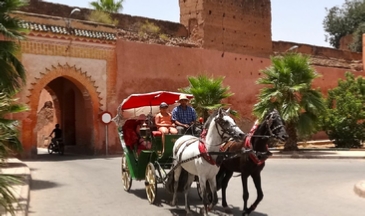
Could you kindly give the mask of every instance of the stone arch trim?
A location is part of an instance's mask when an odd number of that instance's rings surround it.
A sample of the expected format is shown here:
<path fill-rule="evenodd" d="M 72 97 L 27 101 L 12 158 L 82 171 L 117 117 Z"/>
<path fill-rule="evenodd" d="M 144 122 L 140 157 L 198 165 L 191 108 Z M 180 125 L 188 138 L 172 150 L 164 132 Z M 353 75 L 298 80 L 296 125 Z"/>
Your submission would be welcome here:
<path fill-rule="evenodd" d="M 75 66 L 71 66 L 67 64 L 63 65 L 59 64 L 56 66 L 52 65 L 50 68 L 46 68 L 44 72 L 40 72 L 38 77 L 35 77 L 35 82 L 31 83 L 31 87 L 28 91 L 27 97 L 29 100 L 27 104 L 33 109 L 33 108 L 37 107 L 39 99 L 39 95 L 42 89 L 43 89 L 52 81 L 57 78 L 62 77 L 66 78 L 73 82 L 81 91 L 84 97 L 90 97 L 93 104 L 93 110 L 97 111 L 97 112 L 101 111 L 102 104 L 101 103 L 101 95 L 100 97 L 101 92 L 98 91 L 98 86 L 95 85 L 95 80 L 92 79 L 91 75 L 88 75 L 86 71 L 82 71 L 82 69 Z"/>
<path fill-rule="evenodd" d="M 29 131 L 29 129 L 34 128 L 37 122 L 37 110 L 40 96 L 42 89 L 46 88 L 49 83 L 57 78 L 63 77 L 69 80 L 77 86 L 85 99 L 89 99 L 91 101 L 92 109 L 92 120 L 95 131 L 93 139 L 94 141 L 99 140 L 98 123 L 98 114 L 100 113 L 102 105 L 101 102 L 101 92 L 98 91 L 98 86 L 95 85 L 95 80 L 85 71 L 75 66 L 71 66 L 67 64 L 63 65 L 59 64 L 57 66 L 53 65 L 49 68 L 46 68 L 44 72 L 40 72 L 38 76 L 34 78 L 35 81 L 31 83 L 27 93 L 27 104 L 30 110 L 28 113 L 26 123 L 27 132 L 23 136 L 23 143 L 30 149 L 36 142 L 36 133 Z"/>

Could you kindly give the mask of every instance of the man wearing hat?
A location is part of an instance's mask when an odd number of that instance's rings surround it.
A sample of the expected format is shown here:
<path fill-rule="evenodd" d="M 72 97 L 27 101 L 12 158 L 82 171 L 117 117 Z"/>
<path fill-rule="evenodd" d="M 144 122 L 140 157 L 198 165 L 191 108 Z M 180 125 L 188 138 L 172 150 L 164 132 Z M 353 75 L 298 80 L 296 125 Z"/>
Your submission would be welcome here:
<path fill-rule="evenodd" d="M 186 133 L 191 134 L 196 131 L 192 127 L 197 118 L 196 112 L 194 108 L 188 105 L 189 100 L 185 94 L 181 94 L 178 101 L 180 105 L 174 108 L 172 112 L 172 121 L 174 121 L 177 131 L 178 129 L 178 134 L 184 134 Z"/>

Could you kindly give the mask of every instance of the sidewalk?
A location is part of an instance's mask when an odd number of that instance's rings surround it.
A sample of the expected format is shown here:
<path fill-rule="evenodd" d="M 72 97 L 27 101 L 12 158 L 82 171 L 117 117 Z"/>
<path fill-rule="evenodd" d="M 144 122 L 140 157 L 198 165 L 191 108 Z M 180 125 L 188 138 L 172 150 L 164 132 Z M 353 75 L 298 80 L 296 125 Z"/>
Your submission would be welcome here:
<path fill-rule="evenodd" d="M 293 152 L 284 152 L 280 150 L 270 149 L 270 150 L 273 154 L 274 155 L 270 158 L 287 158 L 296 159 L 294 158 L 303 159 L 365 159 L 365 151 L 363 150 L 340 150 L 318 149 L 300 149 L 299 151 Z"/>
<path fill-rule="evenodd" d="M 9 166 L 0 168 L 0 173 L 3 174 L 10 174 L 18 176 L 22 176 L 24 180 L 24 184 L 15 185 L 12 189 L 12 190 L 14 194 L 18 199 L 19 203 L 19 205 L 15 204 L 14 205 L 17 210 L 16 211 L 16 215 L 19 216 L 26 216 L 28 211 L 29 203 L 30 187 L 31 175 L 30 170 L 26 164 L 19 160 L 15 158 L 11 158 L 7 160 Z M 11 216 L 11 214 L 10 213 L 6 213 L 3 208 L 2 210 L 0 207 L 0 215 L 3 216 Z"/>
<path fill-rule="evenodd" d="M 283 152 L 280 150 L 276 150 L 272 149 L 270 150 L 273 154 L 272 159 L 356 159 L 365 160 L 365 151 L 342 150 L 340 151 L 324 149 L 308 149 L 302 150 L 295 152 Z M 19 160 L 14 158 L 8 159 L 9 167 L 0 168 L 0 173 L 9 174 L 13 174 L 21 176 L 24 176 L 25 182 L 21 185 L 15 185 L 13 189 L 19 201 L 21 209 L 17 211 L 16 215 L 21 216 L 26 216 L 29 207 L 30 189 L 31 174 L 29 169 L 26 164 Z M 365 180 L 360 181 L 354 185 L 354 192 L 361 197 L 365 198 Z M 10 214 L 3 213 L 5 212 L 0 209 L 0 216 L 10 216 Z"/>

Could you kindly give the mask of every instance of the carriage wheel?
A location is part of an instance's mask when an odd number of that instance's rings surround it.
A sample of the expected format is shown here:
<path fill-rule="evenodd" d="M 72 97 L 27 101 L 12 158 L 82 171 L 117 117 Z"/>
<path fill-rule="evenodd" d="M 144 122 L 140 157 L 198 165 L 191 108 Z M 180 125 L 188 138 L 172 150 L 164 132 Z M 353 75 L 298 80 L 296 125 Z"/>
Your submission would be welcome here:
<path fill-rule="evenodd" d="M 121 173 L 123 184 L 123 186 L 124 190 L 128 192 L 130 189 L 132 185 L 132 179 L 129 170 L 126 158 L 124 154 L 122 155 L 121 164 Z"/>
<path fill-rule="evenodd" d="M 145 184 L 147 197 L 150 204 L 154 204 L 156 199 L 157 191 L 157 184 L 155 168 L 153 164 L 152 163 L 148 163 L 145 174 Z"/>

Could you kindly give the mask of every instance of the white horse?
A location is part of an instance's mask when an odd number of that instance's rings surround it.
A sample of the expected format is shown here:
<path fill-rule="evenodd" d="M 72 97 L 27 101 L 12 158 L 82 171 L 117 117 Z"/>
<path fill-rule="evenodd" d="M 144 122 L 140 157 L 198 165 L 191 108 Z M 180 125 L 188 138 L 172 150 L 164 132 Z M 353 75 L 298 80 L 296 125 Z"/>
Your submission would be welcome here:
<path fill-rule="evenodd" d="M 204 130 L 201 139 L 190 135 L 186 135 L 179 138 L 175 143 L 173 149 L 173 155 L 175 168 L 174 173 L 174 189 L 172 205 L 176 205 L 180 173 L 182 172 L 182 168 L 188 172 L 188 179 L 184 187 L 185 203 L 185 209 L 187 214 L 191 214 L 190 207 L 188 201 L 188 191 L 190 188 L 195 176 L 198 176 L 202 194 L 205 214 L 207 215 L 209 210 L 213 208 L 218 201 L 216 190 L 216 176 L 220 168 L 215 163 L 217 155 L 202 154 L 201 149 L 206 149 L 206 152 L 219 152 L 221 144 L 232 138 L 238 141 L 242 141 L 245 135 L 235 123 L 233 119 L 227 114 L 229 110 L 225 111 L 220 109 L 210 116 L 204 126 Z M 212 200 L 213 202 L 208 206 L 209 202 L 206 191 L 206 182 L 208 181 L 213 195 Z"/>

